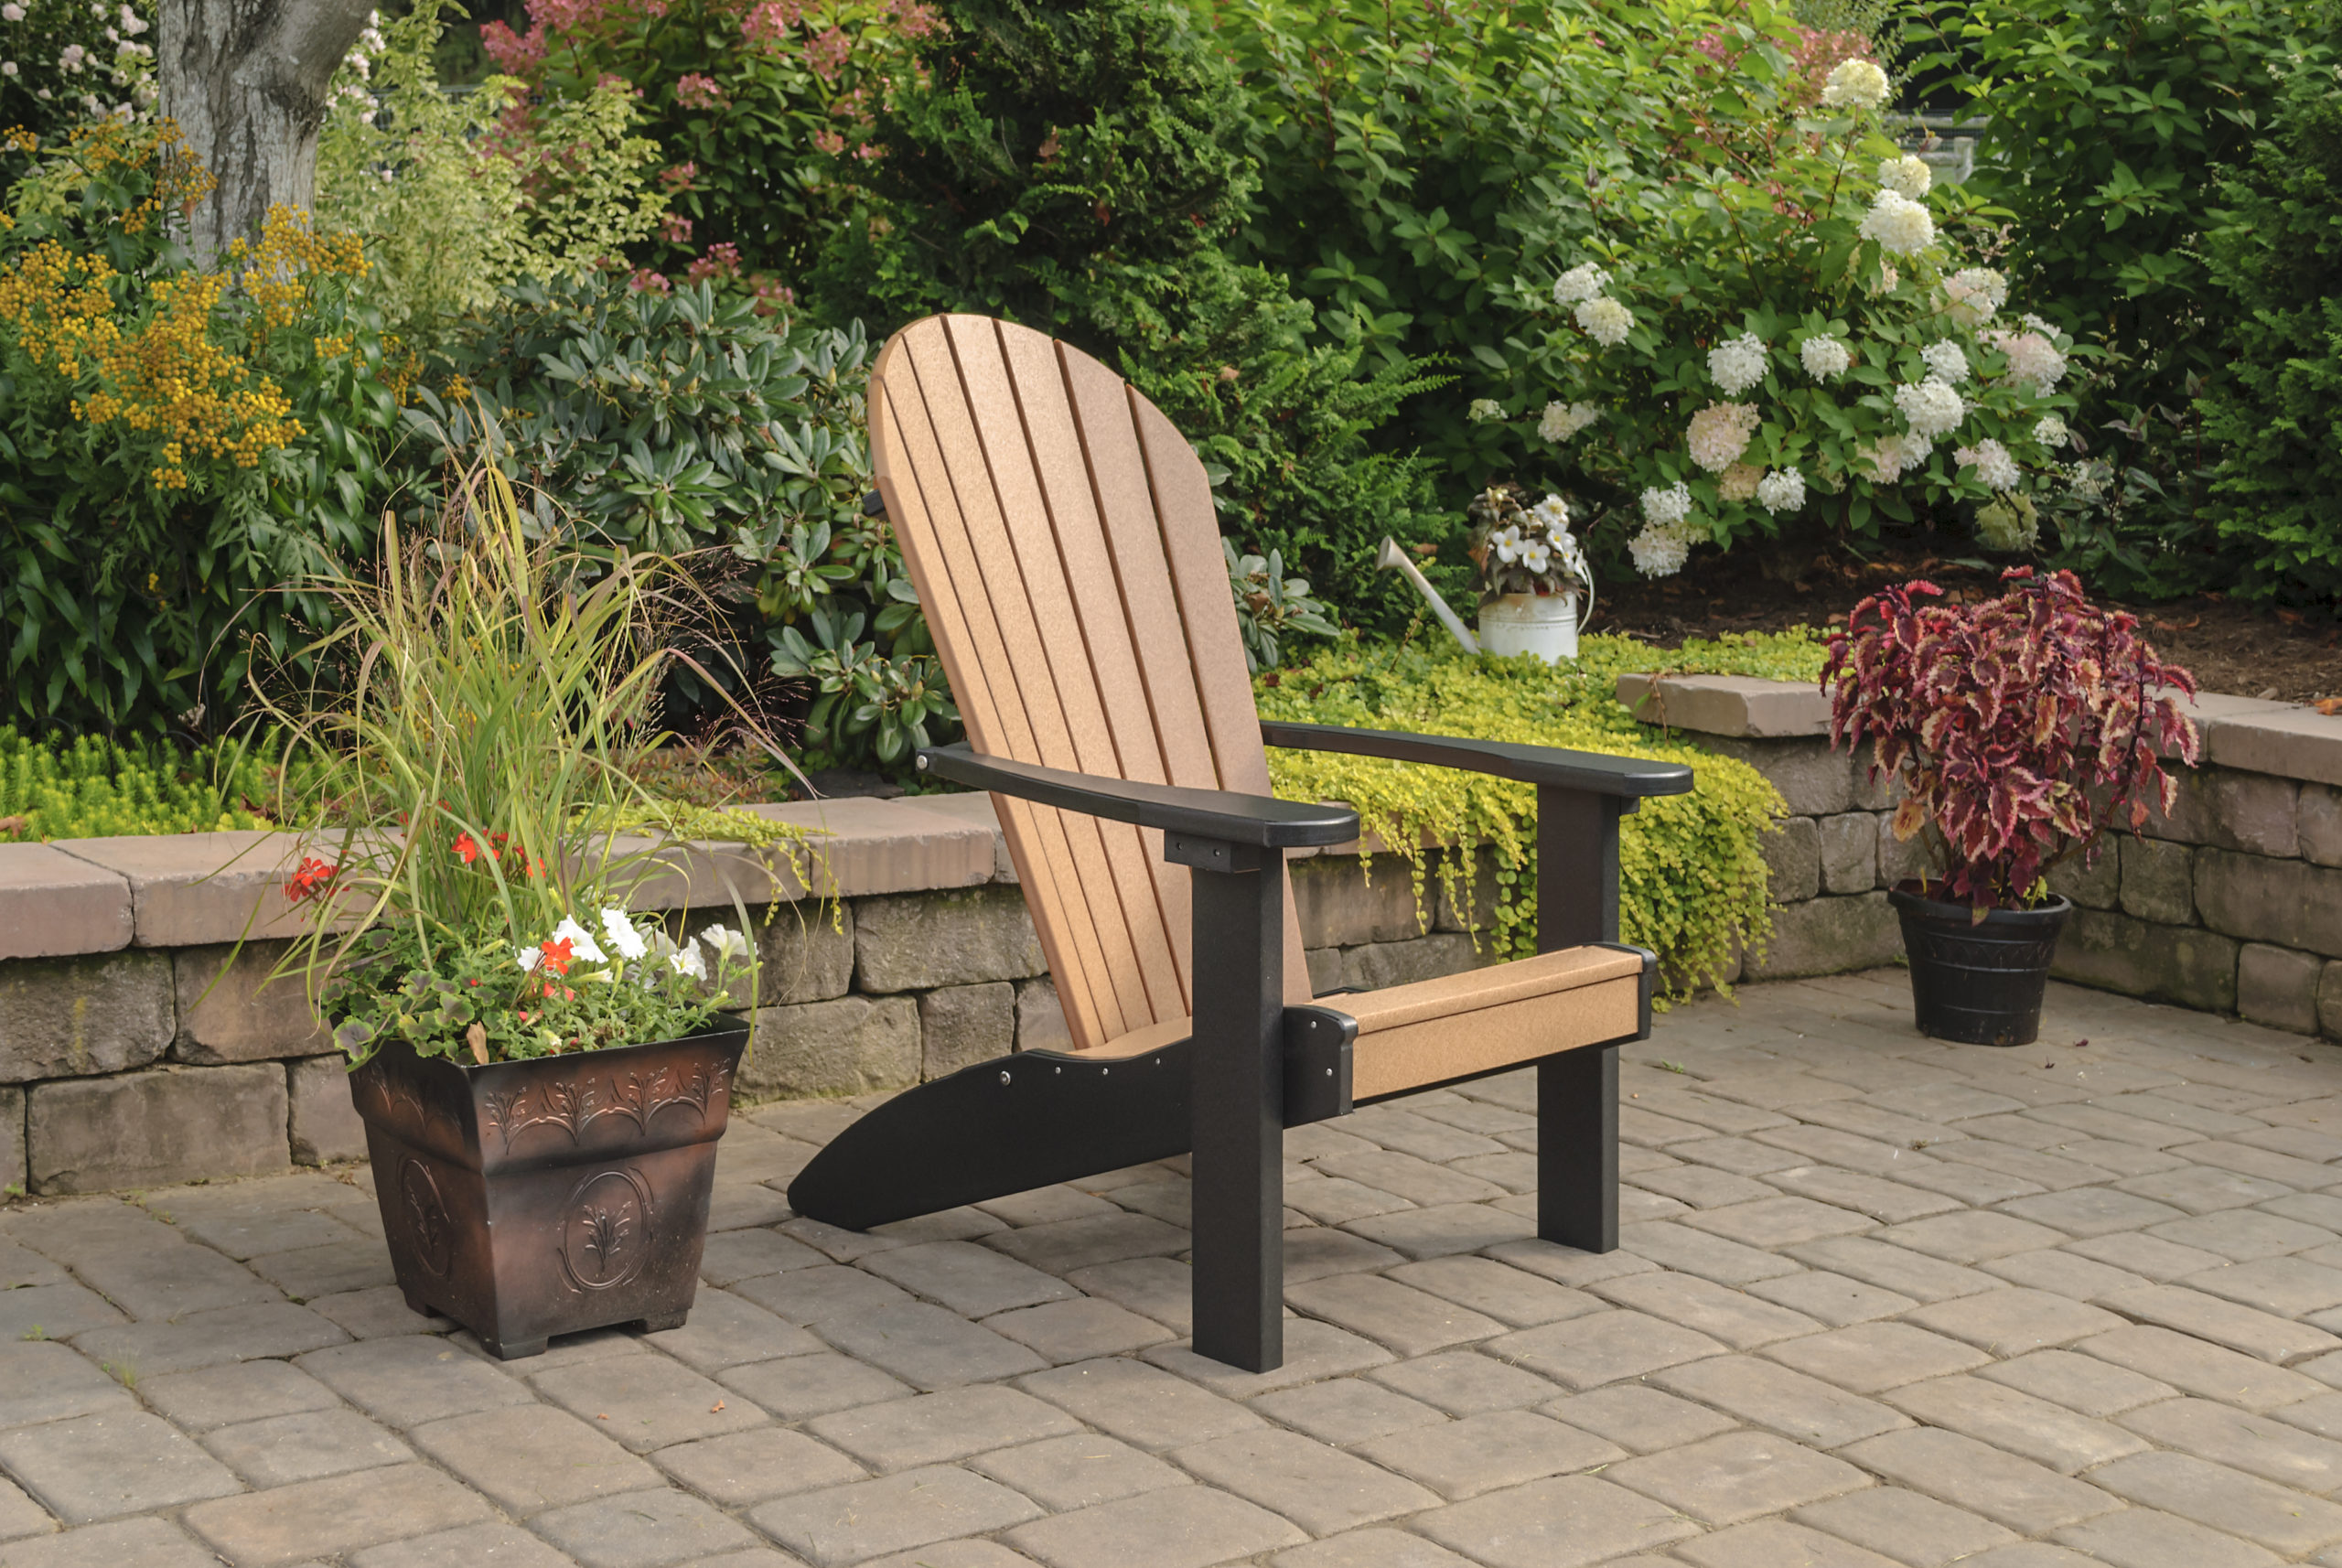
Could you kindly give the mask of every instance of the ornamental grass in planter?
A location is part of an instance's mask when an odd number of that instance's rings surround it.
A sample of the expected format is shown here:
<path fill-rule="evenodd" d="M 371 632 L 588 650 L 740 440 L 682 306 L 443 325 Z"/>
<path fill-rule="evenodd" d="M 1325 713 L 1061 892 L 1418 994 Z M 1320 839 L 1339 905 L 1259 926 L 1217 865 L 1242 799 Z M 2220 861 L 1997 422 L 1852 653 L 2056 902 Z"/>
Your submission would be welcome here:
<path fill-rule="evenodd" d="M 1889 890 L 1902 925 L 1919 1030 L 1937 1038 L 2005 1047 L 2036 1039 L 2048 969 L 2070 904 L 2047 887 L 2049 869 L 2078 855 L 2089 865 L 2110 827 L 2136 832 L 2154 813 L 2168 813 L 2177 788 L 2162 757 L 2197 761 L 2198 733 L 2177 702 L 2196 690 L 2187 671 L 2162 662 L 2131 615 L 2095 607 L 2069 571 L 2041 576 L 2024 566 L 2004 572 L 2002 596 L 1974 605 L 1934 604 L 1943 591 L 1919 580 L 1864 598 L 1830 641 L 1821 682 L 1832 700 L 1832 745 L 1872 745 L 1871 778 L 1891 774 L 1903 791 L 1892 829 L 1905 842 L 1932 826 L 1936 872 Z"/>
<path fill-rule="evenodd" d="M 300 703 L 266 697 L 294 742 L 323 759 L 320 796 L 288 894 L 306 918 L 284 970 L 301 973 L 349 1061 L 352 1099 L 365 1124 L 386 1237 L 407 1303 L 464 1323 L 500 1358 L 541 1352 L 548 1336 L 630 1321 L 678 1326 L 693 1303 L 716 1155 L 747 1029 L 729 1014 L 754 997 L 749 942 L 721 925 L 678 943 L 661 920 L 629 908 L 646 879 L 663 869 L 657 843 L 615 832 L 655 807 L 622 766 L 629 750 L 651 741 L 656 693 L 669 660 L 660 634 L 691 592 L 664 561 L 624 553 L 585 554 L 541 537 L 500 474 L 475 474 L 451 531 L 403 543 L 388 520 L 378 576 L 328 582 L 340 628 L 310 649 L 317 675 Z"/>

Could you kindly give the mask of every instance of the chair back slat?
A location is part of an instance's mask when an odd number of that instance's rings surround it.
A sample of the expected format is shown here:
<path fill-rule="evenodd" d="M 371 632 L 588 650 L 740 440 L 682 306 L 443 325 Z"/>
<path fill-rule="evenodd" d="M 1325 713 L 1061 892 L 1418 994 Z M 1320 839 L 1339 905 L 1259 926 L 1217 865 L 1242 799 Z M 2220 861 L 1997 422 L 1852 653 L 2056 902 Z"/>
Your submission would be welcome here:
<path fill-rule="evenodd" d="M 1104 366 L 1032 330 L 980 317 L 951 316 L 917 322 L 888 342 L 874 369 L 870 402 L 874 463 L 882 492 L 974 746 L 988 755 L 1137 780 L 1268 793 L 1269 782 L 1207 481 L 1198 459 L 1167 420 Z M 1163 862 L 1161 834 L 996 797 L 1007 839 L 1078 1048 L 1188 1013 L 1191 907 L 1187 869 Z M 1294 1001 L 1309 995 L 1297 928 L 1287 899 L 1287 994 Z"/>

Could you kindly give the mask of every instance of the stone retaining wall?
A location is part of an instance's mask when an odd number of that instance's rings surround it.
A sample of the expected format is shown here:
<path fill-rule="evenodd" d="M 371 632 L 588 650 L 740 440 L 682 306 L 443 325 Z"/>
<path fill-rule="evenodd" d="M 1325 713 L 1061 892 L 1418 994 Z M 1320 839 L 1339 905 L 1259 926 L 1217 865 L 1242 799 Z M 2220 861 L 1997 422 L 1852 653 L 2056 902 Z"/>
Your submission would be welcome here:
<path fill-rule="evenodd" d="M 264 1173 L 363 1154 L 340 1063 L 308 1016 L 297 983 L 261 983 L 285 949 L 285 838 L 257 832 L 0 846 L 0 1184 L 61 1194 Z M 818 863 L 704 843 L 681 854 L 647 898 L 690 929 L 749 910 L 763 960 L 757 1040 L 737 1086 L 744 1098 L 859 1093 L 904 1086 L 1016 1048 L 1064 1043 L 1066 1028 L 988 797 L 966 795 L 755 809 L 823 830 Z M 2057 972 L 2081 983 L 2342 1039 L 2342 721 L 2282 704 L 2206 698 L 2208 765 L 2187 772 L 2174 817 L 2054 882 L 2078 904 Z M 1893 800 L 1825 742 L 1826 711 L 1811 690 L 1752 680 L 1627 678 L 1619 695 L 1713 750 L 1750 761 L 1779 788 L 1792 814 L 1767 844 L 1778 911 L 1769 948 L 1737 978 L 1782 978 L 1868 968 L 1900 956 L 1899 932 L 1883 889 L 1920 868 L 1924 851 L 1886 831 Z M 1444 897 L 1421 918 L 1405 864 L 1386 854 L 1366 875 L 1354 848 L 1295 857 L 1293 877 L 1314 989 L 1378 988 L 1465 969 L 1480 961 L 1460 913 Z"/>

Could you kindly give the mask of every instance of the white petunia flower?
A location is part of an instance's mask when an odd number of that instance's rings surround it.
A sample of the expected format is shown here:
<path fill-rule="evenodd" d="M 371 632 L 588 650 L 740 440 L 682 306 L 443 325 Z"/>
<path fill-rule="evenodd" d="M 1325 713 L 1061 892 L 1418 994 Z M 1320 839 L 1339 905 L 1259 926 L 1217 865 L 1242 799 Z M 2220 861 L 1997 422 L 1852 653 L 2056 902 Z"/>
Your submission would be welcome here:
<path fill-rule="evenodd" d="M 704 983 L 708 977 L 707 969 L 696 939 L 691 939 L 667 957 L 667 961 L 675 972 Z"/>
<path fill-rule="evenodd" d="M 1863 238 L 1874 240 L 1891 254 L 1907 256 L 1917 254 L 1934 243 L 1935 232 L 1931 215 L 1927 206 L 1891 190 L 1881 190 L 1857 231 Z"/>
<path fill-rule="evenodd" d="M 532 972 L 539 966 L 543 955 L 539 946 L 521 946 L 515 949 L 515 962 L 523 973 Z"/>
<path fill-rule="evenodd" d="M 1634 323 L 1633 314 L 1627 306 L 1606 296 L 1586 300 L 1578 306 L 1574 314 L 1575 322 L 1599 343 L 1606 347 L 1617 345 L 1625 340 Z"/>
<path fill-rule="evenodd" d="M 625 910 L 615 908 L 605 908 L 601 912 L 601 923 L 612 947 L 622 960 L 632 961 L 643 957 L 648 950 L 646 943 Z"/>
<path fill-rule="evenodd" d="M 1851 354 L 1845 344 L 1833 337 L 1824 334 L 1808 338 L 1799 349 L 1800 360 L 1806 371 L 1817 380 L 1828 380 L 1842 373 L 1851 366 Z"/>
<path fill-rule="evenodd" d="M 1599 418 L 1597 410 L 1589 403 L 1580 402 L 1565 405 L 1556 401 L 1547 403 L 1538 426 L 1538 435 L 1549 443 L 1559 444 L 1567 440 Z"/>
<path fill-rule="evenodd" d="M 1760 418 L 1754 404 L 1712 403 L 1694 414 L 1688 428 L 1688 449 L 1693 460 L 1710 472 L 1720 472 L 1739 458 L 1752 438 Z"/>
<path fill-rule="evenodd" d="M 1946 339 L 1928 344 L 1921 349 L 1920 354 L 1928 370 L 1929 378 L 1954 386 L 1963 383 L 1969 373 L 1969 366 L 1964 352 L 1958 343 Z"/>
<path fill-rule="evenodd" d="M 699 934 L 699 940 L 704 940 L 719 961 L 743 957 L 750 950 L 747 939 L 740 933 L 719 924 L 708 927 Z"/>
<path fill-rule="evenodd" d="M 1552 289 L 1552 297 L 1557 305 L 1568 305 L 1591 299 L 1600 295 L 1609 282 L 1608 274 L 1594 263 L 1584 263 L 1563 274 L 1556 281 Z"/>
<path fill-rule="evenodd" d="M 1505 417 L 1504 410 L 1499 403 L 1492 399 L 1482 398 L 1472 401 L 1467 409 L 1467 418 L 1475 423 L 1484 423 L 1500 420 Z"/>
<path fill-rule="evenodd" d="M 1984 439 L 1969 447 L 1956 449 L 1955 460 L 1961 467 L 1974 466 L 1980 479 L 1994 490 L 2014 489 L 2020 481 L 2021 475 L 2017 466 L 2003 444 L 1994 439 Z"/>
<path fill-rule="evenodd" d="M 1756 499 L 1770 515 L 1799 510 L 1804 503 L 1806 491 L 1805 482 L 1800 471 L 1795 466 L 1768 472 L 1756 488 Z"/>
<path fill-rule="evenodd" d="M 1692 500 L 1687 486 L 1680 481 L 1668 488 L 1646 488 L 1640 498 L 1642 513 L 1649 523 L 1660 528 L 1681 523 L 1688 518 Z"/>
<path fill-rule="evenodd" d="M 1725 468 L 1718 478 L 1720 498 L 1726 502 L 1742 502 L 1755 498 L 1764 472 L 1759 467 L 1743 462 L 1735 462 Z"/>
<path fill-rule="evenodd" d="M 1850 59 L 1840 63 L 1826 78 L 1821 102 L 1827 106 L 1864 111 L 1876 109 L 1884 102 L 1888 90 L 1888 79 L 1881 68 L 1868 59 Z"/>
<path fill-rule="evenodd" d="M 1884 160 L 1878 166 L 1877 176 L 1882 187 L 1912 200 L 1922 199 L 1930 188 L 1932 176 L 1929 166 L 1918 156 L 1907 155 L 1900 157 Z"/>
<path fill-rule="evenodd" d="M 1962 422 L 1967 413 L 1965 403 L 1954 389 L 1941 381 L 1932 379 L 1896 387 L 1894 396 L 1897 410 L 1902 413 L 1913 432 L 1930 439 L 1950 433 Z"/>
<path fill-rule="evenodd" d="M 606 954 L 589 933 L 573 918 L 564 918 L 555 928 L 551 940 L 557 942 L 565 940 L 571 942 L 574 958 L 579 961 L 600 963 L 608 961 Z"/>
<path fill-rule="evenodd" d="M 1644 528 L 1629 542 L 1630 556 L 1636 568 L 1645 576 L 1654 578 L 1672 575 L 1681 570 L 1687 560 L 1692 542 L 1687 531 L 1680 524 L 1654 524 Z"/>
<path fill-rule="evenodd" d="M 1948 301 L 1948 312 L 1957 324 L 1972 328 L 1982 326 L 2002 308 L 2006 300 L 2008 285 L 2005 276 L 1994 269 L 1980 267 L 1961 269 L 1944 281 L 1944 289 Z"/>
<path fill-rule="evenodd" d="M 1726 396 L 1735 396 L 1761 382 L 1767 371 L 1767 354 L 1764 345 L 1752 334 L 1744 333 L 1740 338 L 1729 340 L 1711 350 L 1707 357 L 1710 374 Z"/>
<path fill-rule="evenodd" d="M 2043 416 L 2036 424 L 2032 433 L 2036 441 L 2054 450 L 2067 444 L 2070 438 L 2070 432 L 2060 415 L 2053 413 Z"/>

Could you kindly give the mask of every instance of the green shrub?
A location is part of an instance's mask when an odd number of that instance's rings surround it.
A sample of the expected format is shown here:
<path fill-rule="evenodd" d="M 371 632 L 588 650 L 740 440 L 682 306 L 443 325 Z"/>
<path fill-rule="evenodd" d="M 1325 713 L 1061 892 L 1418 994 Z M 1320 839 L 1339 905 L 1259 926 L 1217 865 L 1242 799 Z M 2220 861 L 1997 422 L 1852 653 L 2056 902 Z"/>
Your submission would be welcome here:
<path fill-rule="evenodd" d="M 1767 870 L 1758 841 L 1786 809 L 1776 789 L 1747 764 L 1713 755 L 1631 719 L 1613 695 L 1618 672 L 1661 668 L 1817 681 L 1823 650 L 1808 637 L 1793 636 L 1689 644 L 1672 654 L 1612 637 L 1585 637 L 1575 664 L 1548 665 L 1532 656 L 1504 660 L 1467 657 L 1446 646 L 1348 645 L 1258 680 L 1256 695 L 1262 716 L 1563 746 L 1692 764 L 1697 772 L 1692 794 L 1648 800 L 1621 824 L 1621 937 L 1660 953 L 1665 993 L 1680 998 L 1725 972 L 1740 950 L 1761 953 L 1770 930 Z M 1499 958 L 1535 951 L 1535 787 L 1470 773 L 1345 755 L 1271 750 L 1274 791 L 1288 800 L 1344 800 L 1359 809 L 1364 831 L 1380 836 L 1409 866 L 1420 903 L 1434 875 L 1458 908 L 1471 907 L 1462 857 L 1426 853 L 1423 843 L 1483 845 L 1493 865 L 1497 896 L 1488 940 Z"/>
<path fill-rule="evenodd" d="M 240 747 L 221 745 L 188 756 L 167 743 L 113 742 L 87 735 L 62 747 L 22 736 L 12 725 L 0 725 L 0 843 L 266 828 L 273 824 L 262 814 L 274 791 L 267 768 Z"/>
<path fill-rule="evenodd" d="M 716 635 L 762 650 L 752 661 L 814 688 L 804 741 L 809 767 L 902 763 L 909 746 L 951 737 L 957 716 L 891 530 L 860 510 L 870 482 L 864 395 L 871 350 L 858 326 L 840 331 L 760 314 L 752 300 L 701 282 L 661 294 L 606 274 L 564 283 L 523 285 L 449 351 L 471 398 L 424 392 L 408 419 L 441 471 L 492 455 L 508 476 L 527 478 L 548 499 L 547 512 L 594 550 L 648 552 L 685 561 L 730 620 Z M 676 671 L 671 726 L 721 706 L 699 682 L 723 679 L 720 660 L 702 660 L 702 672 Z"/>
<path fill-rule="evenodd" d="M 0 76 L 0 126 L 22 126 L 44 137 L 60 136 L 91 118 L 119 113 L 150 113 L 156 101 L 156 0 L 18 0 L 21 15 L 5 25 L 5 58 L 12 69 Z"/>
<path fill-rule="evenodd" d="M 2325 41 L 2293 59 L 2266 136 L 2218 188 L 2226 220 L 2206 245 L 2211 290 L 2226 306 L 2218 314 L 2225 371 L 2205 400 L 2205 432 L 2222 450 L 2214 491 L 2220 532 L 2243 559 L 2245 592 L 2303 600 L 2342 598 L 2342 93 L 2335 76 L 2336 44 L 2342 44 L 2342 11 L 2328 10 Z"/>
<path fill-rule="evenodd" d="M 1404 591 L 1371 572 L 1372 549 L 1382 533 L 1434 540 L 1461 527 L 1433 506 L 1422 464 L 1371 449 L 1367 437 L 1408 397 L 1437 384 L 1403 359 L 1367 368 L 1360 348 L 1308 339 L 1316 314 L 1273 272 L 1236 264 L 1223 250 L 1246 210 L 1254 177 L 1237 136 L 1248 111 L 1239 81 L 1176 0 L 1088 0 L 1047 5 L 1018 0 L 962 0 L 949 8 L 949 29 L 919 41 L 923 80 L 901 83 L 876 116 L 868 178 L 882 222 L 842 228 L 817 279 L 823 311 L 887 328 L 937 309 L 1004 316 L 1063 338 L 1119 369 L 1194 442 L 1212 473 L 1223 531 L 1249 550 L 1273 550 L 1351 616 L 1396 626 L 1406 618 Z"/>
<path fill-rule="evenodd" d="M 195 270 L 167 228 L 167 214 L 209 185 L 172 131 L 109 121 L 75 133 L 61 147 L 37 155 L 8 194 L 14 220 L 0 240 L 0 626 L 7 627 L 1 713 L 40 729 L 158 734 L 170 725 L 217 729 L 242 698 L 253 639 L 283 656 L 328 607 L 295 585 L 336 553 L 361 552 L 375 532 L 381 467 L 414 360 L 352 295 L 366 264 L 355 241 L 316 235 L 304 215 L 277 209 L 257 246 L 237 245 L 214 271 Z"/>

